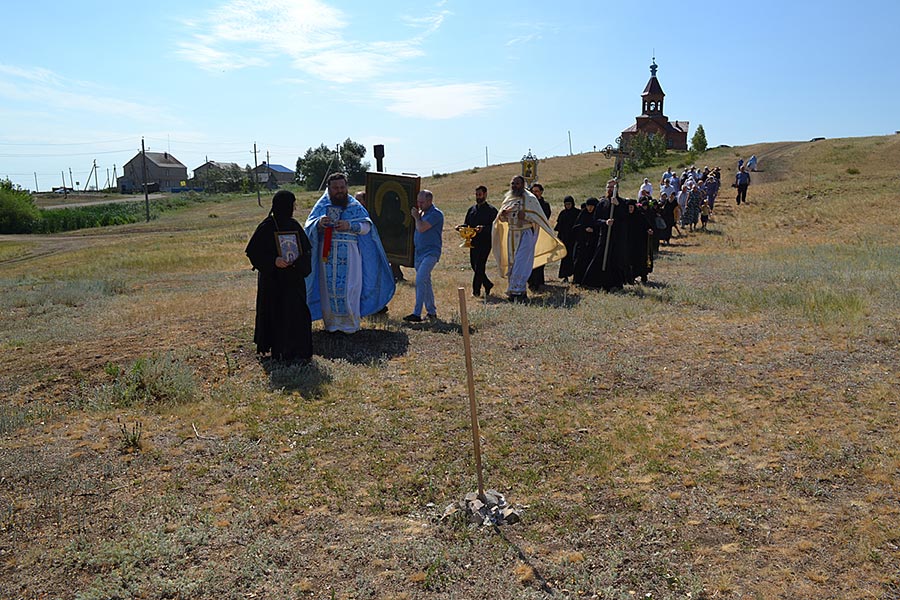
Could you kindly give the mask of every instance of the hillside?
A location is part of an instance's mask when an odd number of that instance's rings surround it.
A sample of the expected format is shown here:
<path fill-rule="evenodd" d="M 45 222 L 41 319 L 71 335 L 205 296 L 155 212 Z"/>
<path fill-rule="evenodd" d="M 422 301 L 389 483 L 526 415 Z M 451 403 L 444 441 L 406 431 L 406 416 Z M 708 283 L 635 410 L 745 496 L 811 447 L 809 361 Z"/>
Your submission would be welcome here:
<path fill-rule="evenodd" d="M 648 284 L 607 295 L 557 282 L 555 264 L 547 268 L 549 287 L 525 305 L 468 298 L 486 481 L 522 510 L 523 522 L 492 530 L 440 518 L 446 506 L 475 489 L 457 290 L 471 281 L 468 258 L 451 226 L 460 222 L 480 183 L 496 206 L 519 164 L 491 166 L 424 180 L 446 217 L 443 256 L 433 276 L 440 320 L 435 324 L 403 324 L 415 297 L 410 280 L 401 284 L 386 316 L 369 319 L 355 336 L 328 335 L 315 325 L 313 366 L 289 367 L 257 360 L 252 342 L 256 283 L 242 250 L 264 213 L 253 197 L 226 197 L 143 224 L 43 236 L 0 236 L 0 598 L 751 598 L 900 598 L 900 422 L 897 415 L 900 264 L 896 183 L 900 135 L 712 149 L 697 164 L 720 165 L 727 178 L 709 231 L 679 237 L 662 250 Z M 556 217 L 563 195 L 599 195 L 609 161 L 594 153 L 544 160 L 538 170 Z M 728 183 L 738 157 L 759 157 L 746 205 L 736 207 Z M 621 189 L 632 196 L 645 173 L 625 177 Z M 301 194 L 300 221 L 317 195 Z M 646 172 L 655 184 L 666 164 Z"/>

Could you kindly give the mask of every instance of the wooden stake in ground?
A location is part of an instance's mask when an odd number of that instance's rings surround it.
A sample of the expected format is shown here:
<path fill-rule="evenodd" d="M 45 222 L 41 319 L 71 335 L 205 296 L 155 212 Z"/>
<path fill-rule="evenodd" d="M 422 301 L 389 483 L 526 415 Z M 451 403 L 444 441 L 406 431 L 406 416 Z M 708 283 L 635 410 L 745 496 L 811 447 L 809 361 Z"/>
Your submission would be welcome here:
<path fill-rule="evenodd" d="M 469 329 L 466 307 L 466 293 L 464 288 L 458 287 L 460 307 L 461 323 L 463 336 L 468 385 L 474 452 L 476 465 L 479 500 L 486 501 L 483 482 L 480 443 L 480 434 L 477 416 L 477 407 L 475 398 L 474 381 L 471 353 Z"/>

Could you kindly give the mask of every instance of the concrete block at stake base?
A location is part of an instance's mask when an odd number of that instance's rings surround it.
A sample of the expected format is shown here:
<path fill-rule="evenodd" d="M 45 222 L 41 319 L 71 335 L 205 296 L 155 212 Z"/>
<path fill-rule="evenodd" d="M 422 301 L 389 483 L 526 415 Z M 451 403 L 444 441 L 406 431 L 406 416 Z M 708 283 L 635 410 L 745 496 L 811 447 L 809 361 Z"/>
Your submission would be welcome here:
<path fill-rule="evenodd" d="M 521 515 L 520 511 L 510 506 L 503 495 L 495 490 L 486 490 L 482 499 L 476 492 L 467 493 L 463 500 L 448 506 L 440 520 L 446 520 L 459 512 L 464 511 L 469 522 L 478 525 L 494 525 L 511 524 L 521 521 Z"/>

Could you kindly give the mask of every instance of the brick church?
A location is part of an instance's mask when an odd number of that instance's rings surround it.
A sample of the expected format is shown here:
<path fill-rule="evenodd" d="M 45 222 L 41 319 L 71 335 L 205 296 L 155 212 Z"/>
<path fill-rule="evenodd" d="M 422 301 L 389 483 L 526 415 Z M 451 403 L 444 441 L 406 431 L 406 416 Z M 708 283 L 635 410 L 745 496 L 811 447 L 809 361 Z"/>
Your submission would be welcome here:
<path fill-rule="evenodd" d="M 624 146 L 638 133 L 643 133 L 649 136 L 665 135 L 667 149 L 676 150 L 688 150 L 687 137 L 689 121 L 670 121 L 663 113 L 664 99 L 665 95 L 657 78 L 656 74 L 658 67 L 654 60 L 650 67 L 651 76 L 641 96 L 642 100 L 642 110 L 641 115 L 636 117 L 635 124 L 624 130 L 621 135 Z"/>

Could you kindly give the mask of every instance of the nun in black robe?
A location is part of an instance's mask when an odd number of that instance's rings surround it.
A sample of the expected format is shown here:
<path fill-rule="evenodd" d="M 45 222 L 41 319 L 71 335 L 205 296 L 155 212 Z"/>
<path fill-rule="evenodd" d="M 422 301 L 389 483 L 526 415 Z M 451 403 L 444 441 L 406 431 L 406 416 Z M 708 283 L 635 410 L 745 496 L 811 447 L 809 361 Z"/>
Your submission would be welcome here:
<path fill-rule="evenodd" d="M 309 361 L 312 356 L 312 325 L 310 312 L 306 300 L 306 286 L 304 278 L 311 272 L 311 244 L 301 224 L 292 218 L 295 202 L 294 194 L 286 190 L 280 190 L 274 195 L 269 216 L 258 225 L 246 248 L 246 253 L 258 276 L 254 341 L 260 354 L 271 352 L 272 358 L 289 361 Z M 276 234 L 296 234 L 297 249 L 292 246 L 283 257 Z M 295 250 L 300 256 L 290 256 Z M 289 235 L 282 238 L 290 240 Z"/>
<path fill-rule="evenodd" d="M 648 275 L 652 270 L 653 263 L 652 250 L 653 229 L 648 216 L 649 207 L 640 206 L 632 200 L 627 202 L 628 212 L 627 225 L 628 233 L 627 246 L 628 262 L 627 279 L 628 283 L 634 283 L 636 278 L 640 278 L 646 284 Z"/>
<path fill-rule="evenodd" d="M 573 196 L 565 196 L 564 201 L 564 208 L 558 215 L 556 224 L 554 228 L 558 235 L 558 238 L 562 241 L 566 248 L 566 255 L 560 262 L 558 277 L 565 282 L 574 272 L 574 262 L 576 238 L 573 229 L 580 212 L 575 207 L 575 202 Z"/>
<path fill-rule="evenodd" d="M 572 228 L 574 239 L 574 249 L 572 281 L 576 284 L 581 284 L 588 266 L 595 252 L 599 230 L 596 220 L 596 208 L 599 203 L 598 199 L 593 197 L 587 199 Z"/>
<path fill-rule="evenodd" d="M 676 223 L 676 219 L 675 215 L 678 204 L 673 193 L 673 197 L 667 197 L 660 208 L 660 212 L 666 227 L 658 234 L 661 241 L 665 241 L 667 245 L 671 242 L 672 230 Z"/>
<path fill-rule="evenodd" d="M 611 291 L 622 288 L 626 281 L 627 262 L 628 212 L 625 199 L 619 198 L 616 189 L 616 205 L 612 204 L 611 197 L 605 197 L 601 202 L 596 211 L 599 234 L 595 251 L 584 275 L 582 285 L 586 287 L 601 288 L 606 291 Z M 607 253 L 608 247 L 608 255 L 604 269 L 604 257 Z M 606 223 L 610 218 L 613 222 L 611 227 Z M 607 237 L 610 241 L 607 247 Z"/>

